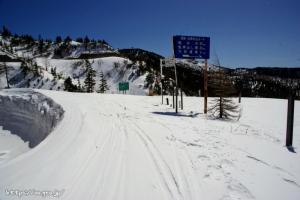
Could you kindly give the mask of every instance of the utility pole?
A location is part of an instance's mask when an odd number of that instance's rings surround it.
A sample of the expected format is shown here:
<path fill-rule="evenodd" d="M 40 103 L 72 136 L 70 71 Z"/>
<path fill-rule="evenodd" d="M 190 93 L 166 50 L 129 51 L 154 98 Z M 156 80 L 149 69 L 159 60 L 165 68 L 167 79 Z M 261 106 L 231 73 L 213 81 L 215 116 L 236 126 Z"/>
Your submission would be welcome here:
<path fill-rule="evenodd" d="M 207 100 L 208 96 L 207 81 L 208 81 L 207 78 L 207 72 L 208 68 L 207 70 L 208 66 L 207 59 L 205 59 L 204 74 L 204 112 L 206 115 L 207 111 Z"/>

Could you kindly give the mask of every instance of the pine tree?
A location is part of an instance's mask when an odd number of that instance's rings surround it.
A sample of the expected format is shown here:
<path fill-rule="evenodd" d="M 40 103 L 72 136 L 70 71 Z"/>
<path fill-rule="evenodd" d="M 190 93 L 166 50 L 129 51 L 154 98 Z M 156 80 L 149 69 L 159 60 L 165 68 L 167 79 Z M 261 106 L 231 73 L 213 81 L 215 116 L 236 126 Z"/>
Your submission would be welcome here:
<path fill-rule="evenodd" d="M 56 79 L 57 75 L 56 71 L 56 67 L 52 68 L 51 67 L 51 71 L 50 69 L 52 76 L 53 74 L 54 79 Z"/>
<path fill-rule="evenodd" d="M 84 62 L 86 69 L 86 79 L 84 81 L 86 92 L 91 93 L 94 91 L 95 84 L 96 84 L 95 82 L 96 72 L 92 67 L 90 62 L 86 59 L 85 58 Z"/>
<path fill-rule="evenodd" d="M 83 43 L 83 38 L 80 37 L 76 39 L 76 42 Z"/>
<path fill-rule="evenodd" d="M 39 69 L 40 71 L 40 66 L 37 65 L 37 63 L 34 63 L 33 66 L 33 71 L 35 76 L 39 76 L 40 74 Z"/>
<path fill-rule="evenodd" d="M 101 93 L 105 93 L 105 91 L 109 90 L 109 87 L 108 87 L 106 79 L 105 80 L 104 75 L 102 71 L 100 73 L 100 81 L 99 88 L 98 92 Z"/>
<path fill-rule="evenodd" d="M 40 38 L 38 42 L 38 50 L 41 55 L 44 51 L 44 40 Z"/>
<path fill-rule="evenodd" d="M 12 34 L 5 26 L 3 26 L 1 36 L 2 34 L 3 38 L 9 37 L 13 35 Z"/>
<path fill-rule="evenodd" d="M 62 41 L 62 40 L 61 36 L 57 36 L 55 42 L 56 44 L 60 44 Z"/>
<path fill-rule="evenodd" d="M 79 92 L 83 92 L 83 88 L 82 88 L 80 80 L 78 75 L 77 80 L 77 91 Z"/>
<path fill-rule="evenodd" d="M 212 117 L 222 119 L 234 119 L 239 117 L 239 114 L 238 105 L 235 104 L 232 98 L 228 98 L 230 97 L 235 93 L 234 86 L 230 79 L 227 78 L 226 74 L 223 70 L 219 69 L 219 70 L 215 72 L 211 72 L 209 75 L 209 88 L 215 92 L 213 93 L 217 96 L 216 97 L 212 102 L 211 107 L 210 105 L 209 111 Z"/>
<path fill-rule="evenodd" d="M 27 64 L 25 63 L 27 62 L 22 61 L 21 64 L 20 68 L 23 74 L 24 78 L 25 78 L 28 73 L 29 69 L 30 70 Z"/>
<path fill-rule="evenodd" d="M 72 83 L 72 79 L 69 77 L 64 81 L 64 90 L 66 91 L 73 92 L 77 91 L 77 86 Z"/>
<path fill-rule="evenodd" d="M 89 42 L 90 42 L 90 40 L 87 35 L 84 39 L 84 42 L 85 50 L 87 50 Z"/>
<path fill-rule="evenodd" d="M 71 36 L 67 36 L 64 40 L 65 45 L 66 44 L 68 44 L 73 40 L 69 37 Z"/>

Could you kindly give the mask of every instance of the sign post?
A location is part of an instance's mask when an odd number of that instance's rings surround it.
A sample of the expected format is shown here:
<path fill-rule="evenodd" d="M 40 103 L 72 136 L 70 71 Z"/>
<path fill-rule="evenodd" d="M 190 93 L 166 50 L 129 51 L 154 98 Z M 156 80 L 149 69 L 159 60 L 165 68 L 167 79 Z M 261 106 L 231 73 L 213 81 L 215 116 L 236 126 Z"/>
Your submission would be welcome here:
<path fill-rule="evenodd" d="M 208 96 L 207 81 L 208 83 L 207 78 L 207 59 L 205 59 L 204 75 L 204 114 L 208 113 L 207 112 L 207 100 Z"/>
<path fill-rule="evenodd" d="M 175 69 L 175 89 L 176 101 L 175 99 L 176 103 L 175 101 L 176 106 L 175 107 L 175 112 L 178 113 L 178 88 L 177 75 L 176 64 L 174 65 Z"/>
<path fill-rule="evenodd" d="M 161 84 L 161 90 L 162 104 L 163 106 L 163 82 L 162 84 L 163 77 L 163 73 L 162 69 L 163 65 L 163 61 L 164 60 L 160 59 L 160 70 L 161 78 L 160 82 Z"/>
<path fill-rule="evenodd" d="M 129 90 L 129 82 L 120 82 L 119 85 L 119 91 L 124 91 L 122 92 L 126 94 L 126 91 Z"/>
<path fill-rule="evenodd" d="M 210 55 L 210 39 L 209 37 L 187 36 L 173 36 L 173 40 L 174 56 L 175 58 L 188 59 L 205 59 L 204 74 L 204 113 L 207 113 L 207 99 L 208 95 L 207 86 L 207 59 L 209 59 Z"/>

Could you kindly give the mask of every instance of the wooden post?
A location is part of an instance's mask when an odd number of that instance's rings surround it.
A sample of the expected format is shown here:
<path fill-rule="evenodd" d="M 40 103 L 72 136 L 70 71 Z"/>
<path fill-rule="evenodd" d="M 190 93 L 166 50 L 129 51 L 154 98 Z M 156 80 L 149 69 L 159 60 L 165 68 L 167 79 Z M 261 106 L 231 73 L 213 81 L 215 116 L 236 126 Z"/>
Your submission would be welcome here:
<path fill-rule="evenodd" d="M 177 74 L 176 63 L 176 61 L 174 65 L 175 73 L 175 85 L 176 91 L 175 89 L 176 100 L 175 104 L 176 104 L 175 108 L 175 112 L 178 113 L 178 85 Z"/>
<path fill-rule="evenodd" d="M 292 94 L 291 93 L 288 99 L 288 105 L 287 120 L 287 124 L 286 141 L 286 146 L 288 147 L 292 147 L 293 137 L 293 133 L 294 117 L 294 95 Z"/>
<path fill-rule="evenodd" d="M 172 95 L 173 99 L 172 97 L 173 103 L 172 107 L 173 106 L 174 109 L 175 107 L 174 103 L 175 105 L 174 95 L 174 86 L 172 86 Z"/>
<path fill-rule="evenodd" d="M 177 77 L 176 62 L 174 52 L 173 54 L 174 64 L 175 76 L 175 80 L 176 88 L 175 92 L 176 98 L 176 106 L 175 110 L 177 114 L 178 110 L 178 86 Z M 172 48 L 174 51 L 174 46 L 173 39 L 172 37 Z M 173 100 L 173 106 L 174 104 L 174 98 Z M 174 109 L 174 106 L 173 107 Z"/>
<path fill-rule="evenodd" d="M 204 74 L 204 112 L 206 115 L 207 111 L 207 100 L 208 96 L 207 81 L 207 70 L 208 66 L 207 59 L 205 59 L 205 63 Z"/>
<path fill-rule="evenodd" d="M 181 94 L 181 110 L 183 110 L 183 98 L 182 85 L 180 90 Z"/>

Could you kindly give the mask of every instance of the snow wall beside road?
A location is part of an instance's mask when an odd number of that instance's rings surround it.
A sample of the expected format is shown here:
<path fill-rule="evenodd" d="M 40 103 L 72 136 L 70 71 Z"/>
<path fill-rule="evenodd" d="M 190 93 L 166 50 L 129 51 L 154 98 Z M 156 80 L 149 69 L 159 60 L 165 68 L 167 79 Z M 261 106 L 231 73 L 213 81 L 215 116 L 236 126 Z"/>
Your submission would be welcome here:
<path fill-rule="evenodd" d="M 24 140 L 29 142 L 29 147 L 33 148 L 46 138 L 53 129 L 62 118 L 64 113 L 64 111 L 61 106 L 57 104 L 51 99 L 40 93 L 34 91 L 30 89 L 11 89 L 9 90 L 4 90 L 0 91 L 0 125 L 4 129 L 9 130 L 12 134 L 16 134 Z"/>

